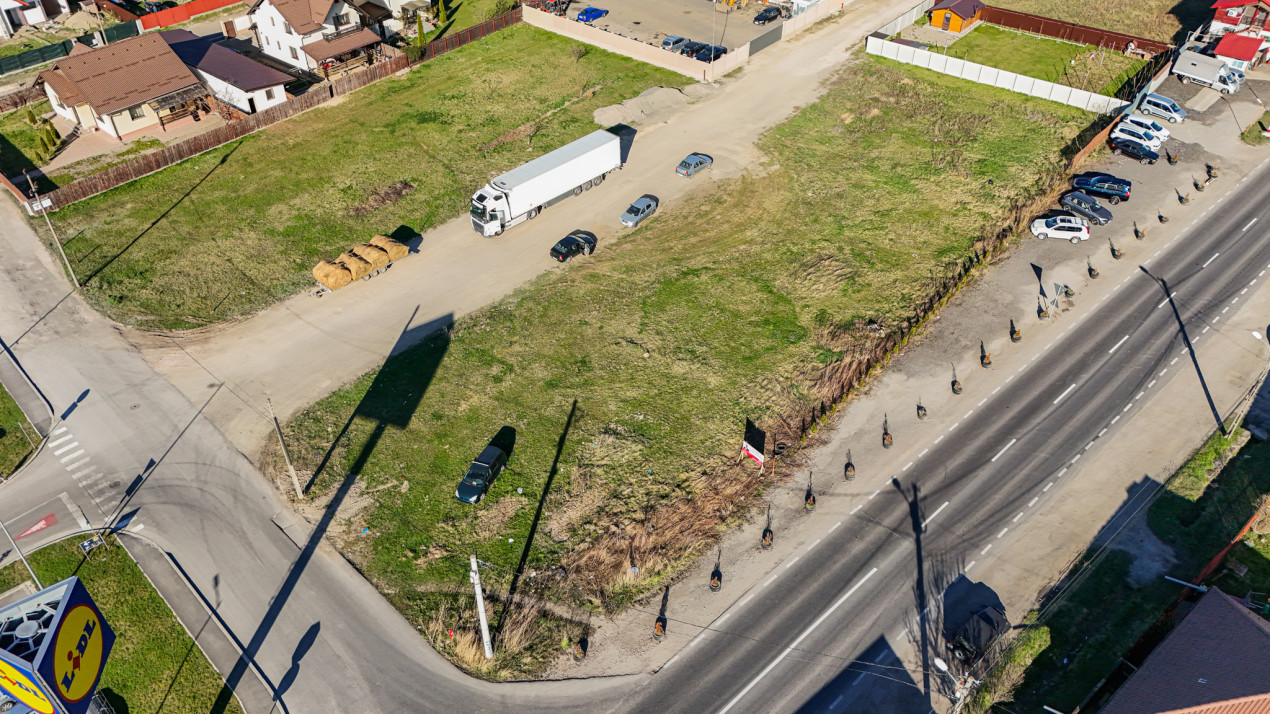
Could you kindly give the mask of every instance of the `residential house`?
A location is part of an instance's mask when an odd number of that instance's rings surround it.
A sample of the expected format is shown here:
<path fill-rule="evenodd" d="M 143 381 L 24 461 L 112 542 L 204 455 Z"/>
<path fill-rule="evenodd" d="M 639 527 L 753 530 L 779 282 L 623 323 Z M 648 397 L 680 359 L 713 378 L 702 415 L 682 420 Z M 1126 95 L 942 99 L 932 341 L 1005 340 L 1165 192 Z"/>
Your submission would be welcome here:
<path fill-rule="evenodd" d="M 1187 616 L 1155 649 L 1101 710 L 1101 714 L 1154 714 L 1166 712 L 1193 714 L 1270 714 L 1270 623 L 1248 609 L 1239 601 L 1212 587 L 1205 593 Z"/>
<path fill-rule="evenodd" d="M 1216 35 L 1231 32 L 1249 32 L 1270 38 L 1270 0 L 1218 0 L 1212 7 L 1214 14 L 1208 31 Z"/>
<path fill-rule="evenodd" d="M 247 11 L 254 20 L 258 44 L 264 53 L 277 60 L 303 70 L 320 70 L 342 65 L 353 60 L 369 59 L 374 49 L 381 41 L 381 36 L 366 26 L 373 23 L 382 29 L 382 22 L 392 16 L 392 10 L 368 1 L 360 5 L 352 4 L 354 0 L 257 0 Z"/>
<path fill-rule="evenodd" d="M 1232 32 L 1224 34 L 1213 50 L 1213 54 L 1234 69 L 1246 72 L 1261 63 L 1264 59 L 1263 49 L 1270 46 L 1270 42 L 1259 35 L 1252 35 L 1238 34 Z"/>
<path fill-rule="evenodd" d="M 49 19 L 45 10 L 39 0 L 0 0 L 0 38 L 11 38 L 20 27 L 39 24 L 45 22 Z"/>
<path fill-rule="evenodd" d="M 177 56 L 159 34 L 149 33 L 123 40 L 98 49 L 63 58 L 39 75 L 54 112 L 90 131 L 102 131 L 120 140 L 157 126 L 161 128 L 188 117 L 196 119 L 198 110 L 209 92 L 194 74 Z"/>
<path fill-rule="evenodd" d="M 985 5 L 981 0 L 943 0 L 930 9 L 931 27 L 956 33 L 960 33 L 979 21 Z"/>
<path fill-rule="evenodd" d="M 208 88 L 217 99 L 245 113 L 251 114 L 285 102 L 288 98 L 283 86 L 294 77 L 243 56 L 221 44 L 225 36 L 218 34 L 199 36 L 187 30 L 163 30 L 159 34 L 181 60 Z"/>

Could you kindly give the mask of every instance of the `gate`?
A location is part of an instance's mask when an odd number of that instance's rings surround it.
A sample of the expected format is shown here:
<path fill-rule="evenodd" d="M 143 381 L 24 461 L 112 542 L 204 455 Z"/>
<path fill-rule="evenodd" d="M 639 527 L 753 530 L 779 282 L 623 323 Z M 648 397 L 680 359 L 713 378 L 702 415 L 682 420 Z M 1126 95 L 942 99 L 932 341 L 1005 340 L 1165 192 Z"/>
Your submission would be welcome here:
<path fill-rule="evenodd" d="M 784 25 L 782 23 L 751 40 L 749 44 L 751 49 L 749 51 L 751 56 L 782 39 L 782 32 Z"/>

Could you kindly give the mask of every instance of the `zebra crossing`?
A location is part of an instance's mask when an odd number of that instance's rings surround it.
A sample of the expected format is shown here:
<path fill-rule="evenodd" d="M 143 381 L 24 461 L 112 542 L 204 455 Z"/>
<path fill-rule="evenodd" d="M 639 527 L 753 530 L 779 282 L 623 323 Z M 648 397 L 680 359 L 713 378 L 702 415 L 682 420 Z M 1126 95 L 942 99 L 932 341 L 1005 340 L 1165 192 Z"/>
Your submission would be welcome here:
<path fill-rule="evenodd" d="M 103 520 L 112 516 L 124 497 L 124 488 L 120 480 L 99 470 L 77 439 L 67 426 L 61 424 L 49 435 L 46 447 L 83 490 L 100 512 Z M 125 527 L 130 530 L 139 530 L 144 526 L 134 521 Z"/>

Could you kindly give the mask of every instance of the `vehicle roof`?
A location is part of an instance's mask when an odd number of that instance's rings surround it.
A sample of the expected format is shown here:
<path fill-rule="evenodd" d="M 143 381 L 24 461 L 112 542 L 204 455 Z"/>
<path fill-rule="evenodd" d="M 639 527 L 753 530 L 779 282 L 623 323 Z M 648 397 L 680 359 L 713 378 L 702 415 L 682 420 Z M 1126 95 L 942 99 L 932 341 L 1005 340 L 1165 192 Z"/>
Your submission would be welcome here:
<path fill-rule="evenodd" d="M 994 639 L 1005 632 L 1010 628 L 1010 624 L 1003 611 L 995 607 L 990 606 L 982 609 L 976 613 L 958 630 L 957 635 L 965 640 L 974 647 L 981 649 L 989 644 Z"/>
<path fill-rule="evenodd" d="M 511 190 L 524 183 L 537 177 L 549 168 L 560 166 L 607 144 L 621 142 L 618 136 L 601 128 L 573 142 L 532 160 L 493 179 L 490 184 L 502 190 Z"/>
<path fill-rule="evenodd" d="M 500 448 L 491 444 L 486 446 L 480 454 L 473 462 L 485 465 L 491 465 L 495 459 L 504 454 Z"/>
<path fill-rule="evenodd" d="M 1148 98 L 1159 100 L 1170 103 L 1177 106 L 1177 103 L 1173 100 L 1163 95 L 1158 94 L 1154 93 L 1150 93 L 1145 97 Z"/>
<path fill-rule="evenodd" d="M 632 206 L 637 206 L 652 205 L 653 201 L 647 197 L 641 197 L 635 200 L 632 204 Z"/>

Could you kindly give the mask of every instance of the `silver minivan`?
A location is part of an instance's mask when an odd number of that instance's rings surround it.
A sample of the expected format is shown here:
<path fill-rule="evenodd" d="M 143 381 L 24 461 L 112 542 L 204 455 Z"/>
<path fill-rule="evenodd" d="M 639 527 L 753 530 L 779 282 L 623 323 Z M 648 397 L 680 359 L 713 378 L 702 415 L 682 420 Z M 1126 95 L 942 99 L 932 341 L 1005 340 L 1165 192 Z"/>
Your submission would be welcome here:
<path fill-rule="evenodd" d="M 679 53 L 683 46 L 689 42 L 688 38 L 672 35 L 668 35 L 662 40 L 661 49 L 669 51 Z"/>
<path fill-rule="evenodd" d="M 1151 118 L 1139 113 L 1135 113 L 1124 117 L 1121 122 L 1131 124 L 1151 133 L 1163 141 L 1167 141 L 1170 137 L 1171 133 L 1168 129 L 1163 127 L 1161 123 Z"/>
<path fill-rule="evenodd" d="M 1171 123 L 1177 123 L 1185 120 L 1187 113 L 1174 101 L 1164 96 L 1152 93 L 1147 95 L 1143 100 L 1140 107 L 1140 111 L 1145 114 L 1161 117 Z"/>

